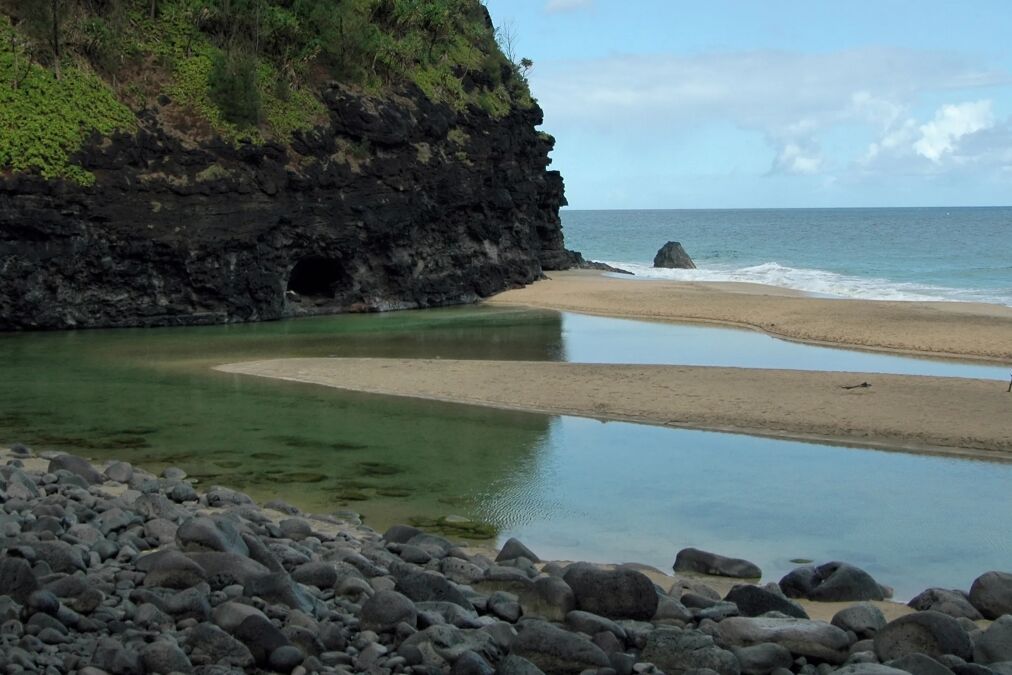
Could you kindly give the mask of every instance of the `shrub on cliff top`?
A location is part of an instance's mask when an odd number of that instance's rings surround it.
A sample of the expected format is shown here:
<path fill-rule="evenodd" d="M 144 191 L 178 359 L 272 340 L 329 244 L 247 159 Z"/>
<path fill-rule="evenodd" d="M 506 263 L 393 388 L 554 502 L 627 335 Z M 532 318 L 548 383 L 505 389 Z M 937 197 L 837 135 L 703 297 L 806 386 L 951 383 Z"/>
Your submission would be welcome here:
<path fill-rule="evenodd" d="M 0 0 L 0 85 L 1 123 L 0 169 L 38 172 L 48 177 L 63 176 L 86 182 L 91 178 L 68 160 L 91 132 L 108 133 L 135 125 L 126 104 L 136 109 L 150 106 L 164 92 L 187 114 L 174 116 L 175 120 L 203 120 L 208 128 L 225 138 L 275 138 L 285 142 L 294 130 L 309 128 L 325 120 L 325 109 L 315 93 L 323 82 L 334 79 L 381 95 L 406 83 L 416 84 L 430 99 L 464 110 L 474 105 L 495 118 L 532 103 L 522 71 L 502 54 L 487 14 L 479 0 L 55 0 Z"/>
<path fill-rule="evenodd" d="M 135 117 L 128 108 L 121 104 L 99 78 L 86 68 L 74 66 L 64 67 L 58 82 L 49 70 L 29 62 L 23 50 L 19 46 L 12 47 L 10 28 L 5 27 L 0 32 L 0 126 L 0 167 L 17 172 L 36 172 L 47 178 L 67 178 L 86 185 L 94 180 L 93 175 L 70 162 L 70 157 L 91 133 L 111 134 L 116 131 L 131 130 L 135 125 Z"/>

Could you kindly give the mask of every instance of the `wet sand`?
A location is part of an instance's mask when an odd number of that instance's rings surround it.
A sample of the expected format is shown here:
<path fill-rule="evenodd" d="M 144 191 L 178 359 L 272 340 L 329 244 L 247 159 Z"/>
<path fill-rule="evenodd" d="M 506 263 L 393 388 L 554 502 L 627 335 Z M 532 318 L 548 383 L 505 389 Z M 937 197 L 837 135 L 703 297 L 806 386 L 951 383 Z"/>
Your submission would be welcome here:
<path fill-rule="evenodd" d="M 616 317 L 724 324 L 747 327 L 791 340 L 902 353 L 1007 362 L 1012 366 L 1012 308 L 998 305 L 948 302 L 897 302 L 815 298 L 787 289 L 744 283 L 696 283 L 612 278 L 597 271 L 548 272 L 549 278 L 523 288 L 507 291 L 485 301 L 492 306 L 517 305 Z"/>
<path fill-rule="evenodd" d="M 458 360 L 293 358 L 231 364 L 218 367 L 221 371 L 323 385 L 352 391 L 422 398 L 474 405 L 805 440 L 926 453 L 1012 461 L 1012 397 L 1001 382 L 974 379 L 831 372 L 704 367 Z M 872 386 L 846 389 L 867 382 Z"/>

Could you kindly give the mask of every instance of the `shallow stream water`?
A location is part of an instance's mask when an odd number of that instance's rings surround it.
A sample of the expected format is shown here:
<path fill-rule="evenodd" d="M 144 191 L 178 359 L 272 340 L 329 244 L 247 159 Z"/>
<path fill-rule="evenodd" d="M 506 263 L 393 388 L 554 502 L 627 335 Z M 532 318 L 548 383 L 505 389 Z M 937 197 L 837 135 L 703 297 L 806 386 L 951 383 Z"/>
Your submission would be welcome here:
<path fill-rule="evenodd" d="M 370 356 L 689 364 L 910 373 L 1002 379 L 1008 374 L 999 366 L 926 360 L 793 344 L 750 331 L 617 320 L 528 310 L 467 308 L 378 315 L 341 316 L 239 326 L 0 335 L 0 442 L 24 442 L 36 449 L 68 450 L 98 459 L 122 458 L 154 470 L 176 464 L 201 481 L 238 487 L 263 500 L 278 496 L 311 511 L 356 510 L 378 529 L 414 518 L 430 524 L 452 514 L 471 519 L 464 531 L 521 537 L 544 557 L 640 562 L 668 569 L 677 549 L 691 545 L 752 559 L 772 578 L 792 567 L 791 559 L 842 559 L 862 565 L 908 596 L 931 584 L 965 588 L 983 570 L 1008 566 L 1012 536 L 1012 465 L 918 456 L 695 431 L 484 409 L 434 402 L 355 394 L 326 388 L 214 372 L 209 367 L 220 363 L 285 356 Z"/>

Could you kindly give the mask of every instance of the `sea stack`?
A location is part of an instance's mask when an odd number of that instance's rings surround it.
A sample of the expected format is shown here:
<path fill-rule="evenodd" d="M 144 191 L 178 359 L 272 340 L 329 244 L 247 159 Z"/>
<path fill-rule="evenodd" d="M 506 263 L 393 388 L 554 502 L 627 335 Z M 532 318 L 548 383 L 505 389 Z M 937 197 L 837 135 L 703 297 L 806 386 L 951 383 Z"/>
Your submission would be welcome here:
<path fill-rule="evenodd" d="M 655 256 L 653 263 L 653 268 L 665 268 L 696 269 L 696 265 L 685 251 L 679 242 L 669 241 L 660 248 Z"/>

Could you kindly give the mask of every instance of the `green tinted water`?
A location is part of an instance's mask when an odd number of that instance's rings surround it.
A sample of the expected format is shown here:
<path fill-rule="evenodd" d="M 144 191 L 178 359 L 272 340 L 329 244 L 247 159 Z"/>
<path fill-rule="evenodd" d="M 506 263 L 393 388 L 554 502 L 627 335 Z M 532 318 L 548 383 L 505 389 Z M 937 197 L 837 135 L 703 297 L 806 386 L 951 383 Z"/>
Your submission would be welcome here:
<path fill-rule="evenodd" d="M 1012 533 L 1012 465 L 990 464 L 700 432 L 547 416 L 370 395 L 215 372 L 210 366 L 226 362 L 287 356 L 368 356 L 593 361 L 812 368 L 1006 378 L 1000 367 L 912 359 L 787 343 L 748 331 L 625 321 L 525 310 L 466 308 L 378 315 L 353 315 L 241 326 L 0 335 L 0 443 L 21 441 L 38 450 L 66 450 L 98 459 L 125 459 L 153 470 L 176 464 L 203 482 L 239 487 L 261 501 L 278 497 L 311 511 L 355 510 L 377 529 L 416 518 L 430 524 L 453 514 L 470 519 L 451 534 L 519 536 L 545 556 L 615 561 L 634 560 L 667 567 L 680 547 L 694 545 L 757 561 L 771 577 L 791 567 L 790 558 L 844 559 L 867 567 L 908 595 L 931 583 L 965 588 L 983 570 L 1006 566 Z"/>
<path fill-rule="evenodd" d="M 176 464 L 204 482 L 238 487 L 261 499 L 281 497 L 312 510 L 329 511 L 343 507 L 363 512 L 379 527 L 410 516 L 434 517 L 474 511 L 472 505 L 508 466 L 526 461 L 544 441 L 550 420 L 544 416 L 475 409 L 444 404 L 356 395 L 292 383 L 273 382 L 210 371 L 212 365 L 231 361 L 287 356 L 374 356 L 466 358 L 558 359 L 561 347 L 561 317 L 553 313 L 458 309 L 373 316 L 348 316 L 241 326 L 182 329 L 99 331 L 0 336 L 0 441 L 21 441 L 34 448 L 74 451 L 99 459 L 122 458 L 153 469 Z"/>

